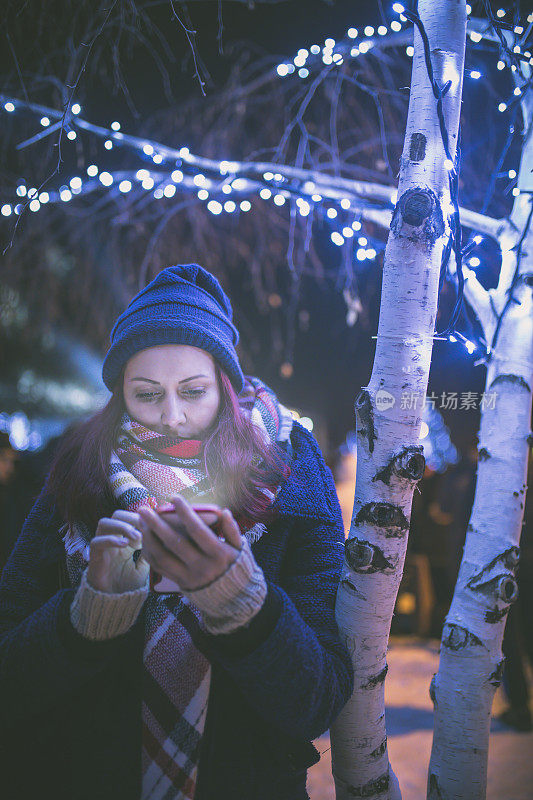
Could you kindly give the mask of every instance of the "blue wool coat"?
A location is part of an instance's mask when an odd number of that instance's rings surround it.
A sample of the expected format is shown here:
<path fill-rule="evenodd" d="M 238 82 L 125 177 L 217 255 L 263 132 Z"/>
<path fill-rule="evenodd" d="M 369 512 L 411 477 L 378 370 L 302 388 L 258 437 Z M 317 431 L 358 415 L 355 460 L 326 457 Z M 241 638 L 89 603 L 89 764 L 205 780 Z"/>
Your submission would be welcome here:
<path fill-rule="evenodd" d="M 312 435 L 296 422 L 291 435 L 292 450 L 291 473 L 275 500 L 275 518 L 251 550 L 265 574 L 268 590 L 264 605 L 248 627 L 219 636 L 202 631 L 192 613 L 185 623 L 196 645 L 213 664 L 208 709 L 200 757 L 195 800 L 300 800 L 306 799 L 306 770 L 320 758 L 310 741 L 326 731 L 354 691 L 351 658 L 340 639 L 333 611 L 343 558 L 344 536 L 340 510 L 331 474 Z M 139 800 L 141 775 L 141 690 L 144 608 L 128 633 L 106 641 L 91 641 L 80 635 L 70 623 L 69 608 L 76 590 L 60 587 L 59 576 L 64 573 L 64 549 L 58 529 L 63 524 L 46 484 L 29 516 L 0 580 L 0 795 L 6 800 Z"/>

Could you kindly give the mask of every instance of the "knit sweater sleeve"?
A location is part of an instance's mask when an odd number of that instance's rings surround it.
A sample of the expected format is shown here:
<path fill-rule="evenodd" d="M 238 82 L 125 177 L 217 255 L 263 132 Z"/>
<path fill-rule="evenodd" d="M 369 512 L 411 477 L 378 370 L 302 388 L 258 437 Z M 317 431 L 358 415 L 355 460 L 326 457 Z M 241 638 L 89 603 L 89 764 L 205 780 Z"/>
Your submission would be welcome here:
<path fill-rule="evenodd" d="M 224 573 L 208 585 L 199 589 L 185 593 L 201 612 L 205 629 L 211 633 L 229 633 L 249 624 L 263 604 L 267 590 L 263 572 L 254 559 L 248 543 L 245 539 L 242 548 L 237 558 Z M 108 593 L 97 590 L 88 583 L 87 568 L 83 571 L 81 580 L 70 609 L 70 618 L 77 631 L 85 637 L 94 640 L 105 640 L 127 632 L 135 622 L 149 591 L 148 579 L 145 586 L 132 591 L 116 593 Z"/>
<path fill-rule="evenodd" d="M 71 588 L 58 590 L 58 549 L 62 544 L 57 532 L 61 524 L 54 502 L 45 485 L 23 526 L 21 533 L 3 570 L 0 582 L 0 704 L 3 722 L 6 726 L 17 721 L 52 708 L 84 685 L 96 674 L 100 672 L 131 643 L 133 627 L 126 633 L 105 641 L 88 640 L 73 627 L 69 612 L 76 591 Z"/>

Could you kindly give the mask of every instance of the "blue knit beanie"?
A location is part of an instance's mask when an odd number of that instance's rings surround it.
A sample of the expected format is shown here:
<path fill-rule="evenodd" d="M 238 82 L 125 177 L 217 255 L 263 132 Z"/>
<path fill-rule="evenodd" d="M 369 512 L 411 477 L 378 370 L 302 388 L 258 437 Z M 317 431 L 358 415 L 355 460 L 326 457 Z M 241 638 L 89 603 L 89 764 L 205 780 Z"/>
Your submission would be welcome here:
<path fill-rule="evenodd" d="M 229 377 L 237 393 L 241 391 L 244 381 L 242 372 L 235 349 L 240 336 L 232 321 L 232 309 L 230 301 L 215 277 L 199 265 L 189 264 L 165 268 L 150 283 L 133 298 L 125 310 L 118 318 L 111 333 L 111 346 L 106 355 L 103 365 L 103 382 L 112 391 L 123 367 L 132 355 L 143 349 L 162 344 L 181 344 L 194 346 L 210 353 Z"/>

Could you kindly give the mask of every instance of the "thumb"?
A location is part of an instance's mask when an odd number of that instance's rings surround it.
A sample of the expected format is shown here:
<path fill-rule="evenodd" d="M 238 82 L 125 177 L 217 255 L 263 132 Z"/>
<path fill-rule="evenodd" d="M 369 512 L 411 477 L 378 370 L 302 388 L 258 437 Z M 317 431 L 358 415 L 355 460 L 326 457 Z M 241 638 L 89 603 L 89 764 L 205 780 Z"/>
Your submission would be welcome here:
<path fill-rule="evenodd" d="M 242 548 L 243 544 L 241 533 L 239 528 L 230 510 L 226 508 L 221 513 L 219 517 L 219 528 L 220 532 L 228 543 L 240 550 Z"/>

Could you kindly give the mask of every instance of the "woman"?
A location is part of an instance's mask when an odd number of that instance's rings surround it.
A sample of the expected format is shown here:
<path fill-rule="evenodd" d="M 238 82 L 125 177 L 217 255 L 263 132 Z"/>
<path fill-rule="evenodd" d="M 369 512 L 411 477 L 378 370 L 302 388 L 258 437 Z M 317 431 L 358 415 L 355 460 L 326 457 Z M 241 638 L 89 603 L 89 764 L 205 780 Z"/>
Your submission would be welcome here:
<path fill-rule="evenodd" d="M 44 487 L 23 528 L 0 581 L 0 684 L 3 731 L 0 753 L 3 797 L 64 800 L 216 800 L 299 800 L 306 797 L 306 769 L 320 758 L 310 741 L 326 730 L 354 690 L 351 660 L 335 625 L 334 604 L 343 558 L 343 526 L 332 477 L 313 438 L 257 378 L 244 379 L 235 350 L 238 340 L 229 300 L 214 277 L 196 264 L 165 269 L 133 299 L 114 326 L 102 378 L 113 394 L 105 409 L 65 437 Z M 158 594 L 150 589 L 149 567 L 176 585 L 173 593 Z M 194 512 L 193 503 L 207 501 L 215 506 L 218 529 L 210 528 L 205 511 Z"/>

